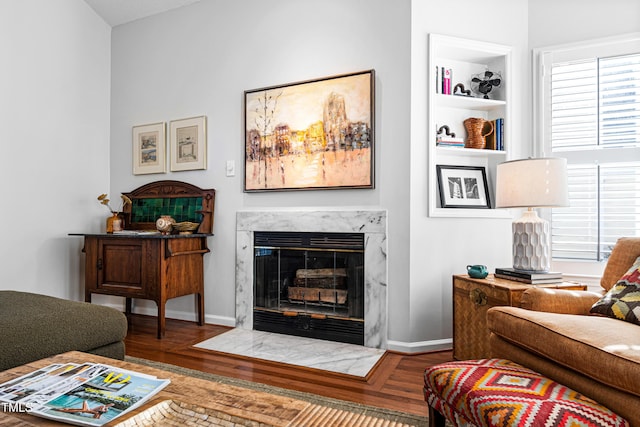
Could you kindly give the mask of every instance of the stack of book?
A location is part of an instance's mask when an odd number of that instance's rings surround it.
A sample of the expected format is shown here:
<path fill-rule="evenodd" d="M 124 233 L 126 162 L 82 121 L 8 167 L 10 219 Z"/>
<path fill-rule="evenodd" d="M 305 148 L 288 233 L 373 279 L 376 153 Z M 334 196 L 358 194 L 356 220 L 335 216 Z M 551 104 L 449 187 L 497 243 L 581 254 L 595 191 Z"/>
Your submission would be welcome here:
<path fill-rule="evenodd" d="M 436 146 L 457 147 L 463 147 L 465 146 L 464 139 L 450 136 L 437 136 L 436 141 Z"/>
<path fill-rule="evenodd" d="M 512 268 L 496 268 L 494 277 L 530 284 L 550 284 L 563 282 L 562 273 L 558 272 L 529 272 L 521 270 L 517 270 Z"/>

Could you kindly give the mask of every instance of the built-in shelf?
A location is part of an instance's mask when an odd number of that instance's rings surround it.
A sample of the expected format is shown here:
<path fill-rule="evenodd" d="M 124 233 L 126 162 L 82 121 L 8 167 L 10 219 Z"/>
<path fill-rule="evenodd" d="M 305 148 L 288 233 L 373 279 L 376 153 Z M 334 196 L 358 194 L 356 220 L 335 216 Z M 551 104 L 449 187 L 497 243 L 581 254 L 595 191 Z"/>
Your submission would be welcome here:
<path fill-rule="evenodd" d="M 479 98 L 475 97 L 456 95 L 450 95 L 436 94 L 436 103 L 437 107 L 457 108 L 474 110 L 485 111 L 490 111 L 505 106 L 506 102 L 502 100 L 496 100 Z"/>
<path fill-rule="evenodd" d="M 430 34 L 428 57 L 429 61 L 428 138 L 428 166 L 429 216 L 436 217 L 511 218 L 511 211 L 504 209 L 495 209 L 495 176 L 497 164 L 510 160 L 511 126 L 511 47 L 502 45 L 435 34 Z M 437 172 L 437 165 L 466 166 L 480 166 L 486 169 L 491 209 L 457 208 L 441 208 Z M 476 117 L 491 121 L 500 118 L 505 122 L 502 129 L 503 150 L 436 146 L 437 130 L 445 124 L 456 136 L 466 139 L 466 131 L 463 124 L 464 120 L 470 117 Z M 466 89 L 471 89 L 471 80 L 473 76 L 489 70 L 500 74 L 502 79 L 501 86 L 489 93 L 489 99 L 485 99 L 482 95 L 475 93 L 471 96 L 444 94 L 437 88 L 437 80 L 441 74 L 436 71 L 443 68 L 452 70 L 451 88 L 461 82 Z"/>
<path fill-rule="evenodd" d="M 449 147 L 437 146 L 435 150 L 438 157 L 447 156 L 480 157 L 484 157 L 489 156 L 494 157 L 501 157 L 506 158 L 507 152 L 503 150 L 477 149 L 461 147 Z"/>
<path fill-rule="evenodd" d="M 429 216 L 433 217 L 466 218 L 506 218 L 504 219 L 512 218 L 512 213 L 507 209 L 477 209 L 455 208 L 438 208 L 433 209 Z"/>

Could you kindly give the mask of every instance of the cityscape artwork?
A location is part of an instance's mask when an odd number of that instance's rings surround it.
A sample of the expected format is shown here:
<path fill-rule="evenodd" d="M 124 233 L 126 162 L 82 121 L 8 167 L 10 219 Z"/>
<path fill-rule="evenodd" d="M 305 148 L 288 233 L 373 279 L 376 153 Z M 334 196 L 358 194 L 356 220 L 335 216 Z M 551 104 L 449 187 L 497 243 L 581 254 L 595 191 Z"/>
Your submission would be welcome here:
<path fill-rule="evenodd" d="M 253 90 L 245 92 L 245 192 L 268 191 L 355 188 L 374 188 L 374 70 Z"/>

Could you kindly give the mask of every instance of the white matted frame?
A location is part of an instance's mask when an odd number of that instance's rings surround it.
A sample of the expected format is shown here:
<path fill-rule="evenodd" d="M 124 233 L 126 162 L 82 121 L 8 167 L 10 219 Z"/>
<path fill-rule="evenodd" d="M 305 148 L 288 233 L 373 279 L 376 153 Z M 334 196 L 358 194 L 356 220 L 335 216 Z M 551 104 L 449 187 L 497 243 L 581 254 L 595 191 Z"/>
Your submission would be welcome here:
<path fill-rule="evenodd" d="M 199 170 L 207 168 L 207 147 L 206 115 L 178 120 L 170 121 L 170 129 L 171 171 Z"/>
<path fill-rule="evenodd" d="M 151 124 L 134 126 L 132 135 L 133 157 L 133 175 L 160 173 L 166 173 L 166 149 L 165 122 Z"/>
<path fill-rule="evenodd" d="M 437 176 L 441 203 L 441 207 L 446 208 L 468 208 L 489 209 L 491 206 L 485 167 L 479 166 L 464 166 L 436 165 Z"/>

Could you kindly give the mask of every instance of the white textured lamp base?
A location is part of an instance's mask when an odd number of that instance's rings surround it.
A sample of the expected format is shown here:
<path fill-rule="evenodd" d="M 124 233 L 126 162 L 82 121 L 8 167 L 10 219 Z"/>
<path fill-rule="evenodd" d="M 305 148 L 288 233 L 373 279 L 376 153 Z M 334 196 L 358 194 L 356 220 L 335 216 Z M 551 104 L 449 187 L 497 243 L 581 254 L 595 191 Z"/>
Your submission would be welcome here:
<path fill-rule="evenodd" d="M 551 258 L 550 249 L 550 227 L 549 222 L 539 217 L 536 212 L 532 210 L 527 210 L 520 219 L 512 223 L 513 239 L 513 268 L 519 270 L 542 272 L 549 271 Z"/>

